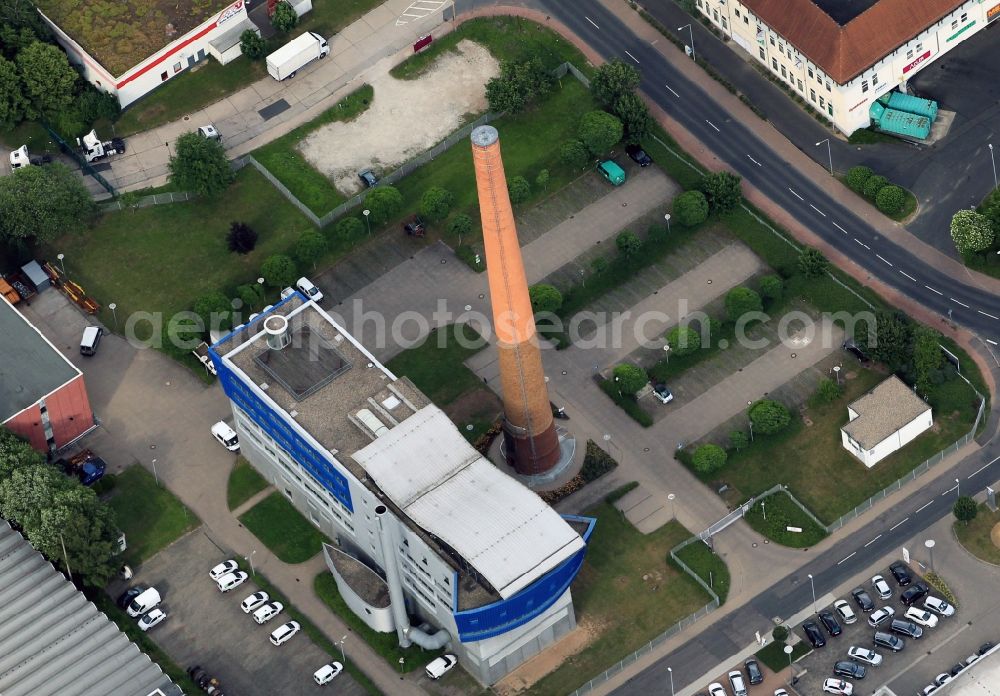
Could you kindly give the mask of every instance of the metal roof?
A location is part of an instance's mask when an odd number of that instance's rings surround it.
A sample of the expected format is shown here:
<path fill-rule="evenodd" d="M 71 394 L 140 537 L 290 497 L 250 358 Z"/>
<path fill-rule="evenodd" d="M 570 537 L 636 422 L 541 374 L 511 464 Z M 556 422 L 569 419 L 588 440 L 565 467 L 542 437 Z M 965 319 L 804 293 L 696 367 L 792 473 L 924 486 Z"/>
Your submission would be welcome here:
<path fill-rule="evenodd" d="M 102 613 L 17 532 L 0 518 L 0 693 L 4 696 L 148 696 L 158 689 L 165 696 L 181 696 L 182 692 L 149 657 L 144 654 Z"/>
<path fill-rule="evenodd" d="M 850 436 L 866 450 L 870 450 L 932 407 L 918 396 L 897 377 L 893 375 L 850 404 L 849 409 L 857 413 L 858 417 L 843 426 L 842 430 Z"/>
<path fill-rule="evenodd" d="M 418 525 L 457 551 L 504 598 L 509 598 L 585 547 L 584 541 L 558 514 L 532 491 L 498 469 L 469 444 L 446 415 L 436 406 L 428 405 L 353 455 L 384 493 Z"/>

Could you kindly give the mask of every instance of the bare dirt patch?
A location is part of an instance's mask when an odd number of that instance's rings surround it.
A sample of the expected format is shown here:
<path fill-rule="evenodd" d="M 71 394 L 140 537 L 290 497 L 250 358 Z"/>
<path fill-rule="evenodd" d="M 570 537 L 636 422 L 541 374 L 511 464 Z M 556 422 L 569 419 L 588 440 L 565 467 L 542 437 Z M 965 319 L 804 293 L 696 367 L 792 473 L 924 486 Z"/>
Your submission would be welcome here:
<path fill-rule="evenodd" d="M 444 139 L 464 122 L 469 114 L 480 113 L 486 109 L 485 83 L 499 73 L 499 64 L 488 50 L 475 42 L 462 40 L 455 51 L 442 54 L 430 69 L 417 80 L 398 80 L 389 75 L 389 65 L 369 79 L 375 93 L 372 105 L 354 121 L 327 124 L 309 135 L 297 147 L 312 166 L 333 180 L 337 189 L 346 195 L 352 195 L 362 188 L 356 172 L 369 167 L 379 172 L 386 172 Z"/>
<path fill-rule="evenodd" d="M 537 682 L 562 664 L 566 660 L 586 648 L 601 632 L 601 626 L 594 621 L 585 618 L 580 620 L 576 628 L 557 642 L 529 660 L 494 686 L 494 690 L 502 696 L 509 696 L 523 692 L 529 689 Z"/>

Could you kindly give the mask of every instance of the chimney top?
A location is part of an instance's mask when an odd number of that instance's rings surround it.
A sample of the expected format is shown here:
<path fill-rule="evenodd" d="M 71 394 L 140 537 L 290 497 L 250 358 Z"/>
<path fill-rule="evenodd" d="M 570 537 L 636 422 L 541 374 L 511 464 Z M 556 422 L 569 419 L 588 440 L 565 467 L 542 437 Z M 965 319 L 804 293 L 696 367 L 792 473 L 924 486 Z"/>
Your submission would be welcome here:
<path fill-rule="evenodd" d="M 472 132 L 470 137 L 474 146 L 485 148 L 497 142 L 499 138 L 498 130 L 492 126 L 486 125 L 475 127 Z"/>

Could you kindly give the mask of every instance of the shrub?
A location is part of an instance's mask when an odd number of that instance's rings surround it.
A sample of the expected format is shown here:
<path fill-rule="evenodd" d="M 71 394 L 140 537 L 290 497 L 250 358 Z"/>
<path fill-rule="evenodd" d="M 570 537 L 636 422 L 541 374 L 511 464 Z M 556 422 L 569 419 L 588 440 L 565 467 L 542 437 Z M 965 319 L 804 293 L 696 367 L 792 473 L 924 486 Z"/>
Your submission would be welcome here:
<path fill-rule="evenodd" d="M 530 185 L 526 178 L 522 176 L 515 176 L 508 180 L 508 190 L 511 203 L 516 205 L 525 201 L 530 197 L 531 190 Z"/>
<path fill-rule="evenodd" d="M 227 237 L 227 245 L 230 251 L 241 254 L 246 254 L 254 249 L 258 239 L 258 233 L 245 223 L 239 222 L 232 222 Z"/>
<path fill-rule="evenodd" d="M 819 250 L 812 248 L 806 248 L 800 254 L 798 260 L 798 271 L 807 277 L 818 277 L 823 275 L 827 270 L 829 266 L 829 261 Z"/>
<path fill-rule="evenodd" d="M 266 51 L 266 43 L 255 31 L 248 29 L 241 34 L 240 39 L 241 52 L 251 60 L 258 60 L 264 56 Z"/>
<path fill-rule="evenodd" d="M 538 284 L 529 287 L 529 297 L 533 311 L 537 313 L 542 312 L 556 313 L 563 303 L 563 297 L 560 291 L 552 285 L 544 284 Z"/>
<path fill-rule="evenodd" d="M 645 386 L 648 382 L 648 378 L 645 370 L 637 365 L 626 363 L 622 363 L 613 368 L 614 381 L 617 390 L 623 394 L 633 395 Z"/>
<path fill-rule="evenodd" d="M 315 229 L 306 229 L 300 235 L 293 250 L 298 261 L 305 265 L 311 264 L 315 270 L 316 264 L 326 250 L 327 246 L 326 239 L 321 232 Z"/>
<path fill-rule="evenodd" d="M 591 270 L 596 275 L 600 275 L 606 272 L 610 265 L 609 261 L 603 257 L 595 257 L 590 263 Z"/>
<path fill-rule="evenodd" d="M 583 465 L 580 473 L 585 482 L 591 482 L 610 472 L 618 466 L 618 462 L 592 440 L 588 440 L 587 443 L 585 456 Z"/>
<path fill-rule="evenodd" d="M 776 275 L 767 275 L 760 278 L 759 283 L 759 291 L 762 298 L 769 302 L 780 300 L 783 293 L 784 285 L 780 276 Z"/>
<path fill-rule="evenodd" d="M 365 224 L 357 217 L 350 216 L 342 219 L 337 222 L 334 228 L 335 235 L 344 241 L 355 239 L 363 235 L 365 230 Z"/>
<path fill-rule="evenodd" d="M 989 218 L 973 210 L 962 209 L 955 213 L 950 224 L 950 233 L 957 250 L 962 254 L 967 254 L 980 252 L 990 248 L 994 242 L 995 234 Z"/>
<path fill-rule="evenodd" d="M 463 213 L 459 213 L 449 222 L 448 229 L 449 234 L 456 236 L 461 240 L 463 236 L 471 233 L 473 226 L 472 218 L 467 214 Z"/>
<path fill-rule="evenodd" d="M 978 514 L 978 506 L 973 498 L 968 496 L 961 496 L 955 502 L 953 508 L 953 513 L 956 519 L 968 525 Z"/>
<path fill-rule="evenodd" d="M 756 402 L 749 407 L 749 418 L 758 434 L 764 435 L 777 433 L 786 427 L 790 422 L 790 413 L 784 405 L 776 401 L 764 399 Z"/>
<path fill-rule="evenodd" d="M 583 142 L 590 154 L 597 157 L 607 152 L 623 138 L 623 124 L 618 118 L 611 114 L 603 111 L 590 111 L 581 118 L 578 133 L 580 141 Z"/>
<path fill-rule="evenodd" d="M 228 297 L 219 291 L 213 291 L 199 297 L 194 303 L 193 311 L 203 319 L 205 329 L 225 329 L 230 325 L 232 305 Z"/>
<path fill-rule="evenodd" d="M 878 192 L 875 198 L 876 206 L 879 210 L 887 215 L 894 215 L 900 211 L 905 203 L 906 197 L 905 191 L 901 187 L 894 185 L 887 185 Z"/>
<path fill-rule="evenodd" d="M 777 642 L 782 642 L 786 641 L 790 634 L 789 630 L 786 626 L 780 625 L 775 627 L 772 631 L 772 638 Z"/>
<path fill-rule="evenodd" d="M 174 153 L 169 162 L 170 181 L 181 190 L 185 190 L 209 197 L 221 195 L 233 181 L 234 175 L 222 146 L 218 141 L 207 139 L 196 133 L 192 132 L 181 135 L 174 144 Z"/>
<path fill-rule="evenodd" d="M 817 404 L 828 404 L 833 402 L 839 398 L 842 392 L 841 388 L 835 381 L 825 378 L 820 381 L 814 395 L 814 399 Z"/>
<path fill-rule="evenodd" d="M 863 196 L 871 201 L 875 201 L 878 193 L 889 184 L 887 177 L 879 175 L 872 175 L 865 183 L 863 189 Z"/>
<path fill-rule="evenodd" d="M 692 464 L 695 470 L 702 475 L 710 475 L 720 470 L 725 464 L 727 460 L 727 455 L 724 449 L 714 444 L 703 444 L 696 449 L 693 455 Z"/>
<path fill-rule="evenodd" d="M 695 352 L 701 348 L 701 334 L 687 326 L 677 325 L 668 332 L 666 336 L 667 342 L 670 347 L 672 354 L 679 357 Z"/>
<path fill-rule="evenodd" d="M 703 223 L 707 219 L 709 211 L 709 204 L 703 192 L 695 190 L 685 192 L 674 198 L 672 205 L 672 213 L 679 223 L 687 227 L 691 227 Z"/>
<path fill-rule="evenodd" d="M 866 182 L 873 176 L 873 171 L 868 166 L 854 166 L 848 172 L 846 178 L 846 185 L 858 194 L 863 193 Z"/>
<path fill-rule="evenodd" d="M 276 254 L 267 258 L 263 263 L 261 267 L 261 275 L 269 286 L 280 288 L 292 285 L 296 278 L 297 273 L 295 265 L 291 258 L 285 255 Z"/>
<path fill-rule="evenodd" d="M 454 199 L 454 195 L 448 190 L 438 186 L 432 186 L 424 192 L 421 198 L 419 209 L 422 216 L 433 222 L 439 221 L 445 219 L 450 212 Z"/>
<path fill-rule="evenodd" d="M 377 225 L 385 224 L 399 212 L 403 203 L 403 197 L 395 186 L 383 185 L 369 190 L 364 199 L 364 207 L 370 211 L 370 220 L 372 224 Z"/>
<path fill-rule="evenodd" d="M 642 248 L 642 242 L 633 232 L 625 231 L 616 236 L 616 246 L 620 254 L 626 257 L 630 257 L 636 254 Z"/>
<path fill-rule="evenodd" d="M 948 603 L 957 608 L 959 605 L 957 598 L 943 578 L 934 571 L 930 571 L 925 574 L 923 579 L 933 588 L 938 591 Z"/>
<path fill-rule="evenodd" d="M 587 165 L 590 160 L 590 154 L 582 141 L 578 140 L 568 140 L 561 145 L 560 150 L 560 159 L 563 164 L 575 169 L 580 169 Z"/>
<path fill-rule="evenodd" d="M 747 433 L 741 430 L 735 430 L 730 432 L 729 437 L 730 447 L 738 451 L 745 448 L 749 445 L 749 439 Z"/>
<path fill-rule="evenodd" d="M 725 304 L 728 318 L 732 321 L 736 321 L 742 316 L 752 312 L 761 312 L 763 308 L 762 302 L 760 297 L 757 293 L 750 289 L 745 287 L 737 287 L 730 290 L 727 294 L 725 300 Z"/>
<path fill-rule="evenodd" d="M 703 176 L 697 185 L 697 189 L 704 193 L 711 211 L 715 213 L 724 213 L 735 209 L 742 201 L 741 178 L 727 171 L 708 174 Z"/>
<path fill-rule="evenodd" d="M 489 80 L 486 85 L 486 97 L 490 111 L 516 113 L 522 111 L 540 96 L 544 95 L 551 89 L 552 77 L 540 60 L 537 56 L 521 63 L 502 61 L 500 75 Z"/>
<path fill-rule="evenodd" d="M 263 287 L 257 283 L 240 285 L 236 289 L 236 294 L 242 303 L 244 307 L 248 307 L 252 311 L 256 308 L 260 308 L 265 305 L 264 298 Z"/>
<path fill-rule="evenodd" d="M 543 191 L 546 190 L 550 179 L 550 174 L 548 169 L 541 169 L 537 175 L 535 181 L 536 186 Z"/>
<path fill-rule="evenodd" d="M 271 23 L 275 30 L 282 33 L 288 32 L 295 27 L 298 21 L 298 17 L 294 9 L 290 3 L 285 0 L 281 0 L 276 6 L 273 14 L 271 18 Z"/>

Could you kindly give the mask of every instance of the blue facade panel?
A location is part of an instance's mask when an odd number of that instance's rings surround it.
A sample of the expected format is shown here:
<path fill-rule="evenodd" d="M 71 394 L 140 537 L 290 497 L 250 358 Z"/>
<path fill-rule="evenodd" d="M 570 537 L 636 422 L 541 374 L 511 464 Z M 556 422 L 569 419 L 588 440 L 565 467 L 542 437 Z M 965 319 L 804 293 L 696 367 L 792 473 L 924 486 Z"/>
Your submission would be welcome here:
<path fill-rule="evenodd" d="M 459 639 L 463 642 L 475 642 L 500 635 L 525 624 L 545 612 L 569 587 L 582 565 L 586 549 L 584 548 L 534 583 L 508 599 L 473 609 L 453 613 L 459 633 Z M 584 540 L 589 541 L 597 519 L 566 515 L 563 519 L 588 522 L 588 526 L 583 535 Z M 457 595 L 454 602 L 457 607 Z"/>

